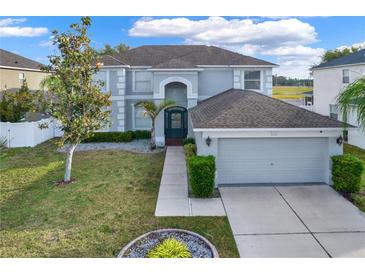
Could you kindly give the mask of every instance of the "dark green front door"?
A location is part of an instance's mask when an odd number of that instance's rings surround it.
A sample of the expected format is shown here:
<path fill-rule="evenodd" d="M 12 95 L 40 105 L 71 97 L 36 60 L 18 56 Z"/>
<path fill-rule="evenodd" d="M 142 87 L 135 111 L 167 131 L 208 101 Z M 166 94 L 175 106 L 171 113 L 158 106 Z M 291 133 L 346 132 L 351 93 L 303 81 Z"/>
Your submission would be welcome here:
<path fill-rule="evenodd" d="M 166 138 L 177 138 L 181 139 L 186 138 L 187 134 L 187 111 L 185 108 L 181 107 L 174 107 L 165 110 L 165 134 Z"/>

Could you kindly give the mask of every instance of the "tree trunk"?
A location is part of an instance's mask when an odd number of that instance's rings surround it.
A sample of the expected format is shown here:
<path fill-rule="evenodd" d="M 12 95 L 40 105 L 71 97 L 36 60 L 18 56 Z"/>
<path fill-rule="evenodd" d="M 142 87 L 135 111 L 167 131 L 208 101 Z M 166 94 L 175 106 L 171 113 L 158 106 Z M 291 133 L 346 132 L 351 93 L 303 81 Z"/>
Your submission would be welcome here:
<path fill-rule="evenodd" d="M 156 148 L 155 135 L 155 122 L 156 121 L 152 120 L 151 136 L 150 145 L 150 149 L 153 150 Z"/>
<path fill-rule="evenodd" d="M 74 151 L 77 145 L 78 144 L 70 144 L 70 146 L 67 152 L 66 164 L 64 178 L 64 182 L 67 182 L 71 180 L 71 176 L 72 160 Z"/>

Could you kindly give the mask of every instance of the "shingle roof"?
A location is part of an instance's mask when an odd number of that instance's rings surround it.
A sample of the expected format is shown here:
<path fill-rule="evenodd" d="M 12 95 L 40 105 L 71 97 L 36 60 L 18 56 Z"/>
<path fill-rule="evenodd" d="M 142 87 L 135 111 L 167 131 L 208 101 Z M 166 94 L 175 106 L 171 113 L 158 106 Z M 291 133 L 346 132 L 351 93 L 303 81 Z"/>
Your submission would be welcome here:
<path fill-rule="evenodd" d="M 112 55 L 104 55 L 99 57 L 98 57 L 95 63 L 98 62 L 104 63 L 102 64 L 105 66 L 114 66 L 127 65 L 121 61 L 118 57 L 110 56 Z"/>
<path fill-rule="evenodd" d="M 2 49 L 0 49 L 0 66 L 3 66 L 17 68 L 23 68 L 28 69 L 39 70 L 42 66 L 42 64 L 40 63 L 24 57 Z"/>
<path fill-rule="evenodd" d="M 132 66 L 150 66 L 156 68 L 193 68 L 199 65 L 244 65 L 259 66 L 263 65 L 276 66 L 275 64 L 262 60 L 251 57 L 213 46 L 197 45 L 156 45 L 152 46 L 142 46 L 128 50 L 124 55 L 118 58 L 125 63 Z"/>
<path fill-rule="evenodd" d="M 194 128 L 341 128 L 343 123 L 325 116 L 304 109 L 254 91 L 234 89 L 230 89 L 200 102 L 194 107 L 189 110 Z"/>
<path fill-rule="evenodd" d="M 354 64 L 358 64 L 365 63 L 365 49 L 362 49 L 357 52 L 349 54 L 349 55 L 337 58 L 327 62 L 314 67 L 312 68 L 314 69 L 318 68 L 322 68 L 336 66 Z"/>

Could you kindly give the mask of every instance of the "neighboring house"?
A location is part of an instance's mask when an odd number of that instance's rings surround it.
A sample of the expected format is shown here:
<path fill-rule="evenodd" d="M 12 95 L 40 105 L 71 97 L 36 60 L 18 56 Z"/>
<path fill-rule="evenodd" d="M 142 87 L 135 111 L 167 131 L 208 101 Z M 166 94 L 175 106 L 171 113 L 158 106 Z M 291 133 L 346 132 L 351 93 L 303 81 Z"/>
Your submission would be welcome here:
<path fill-rule="evenodd" d="M 340 92 L 343 91 L 346 86 L 362 76 L 365 77 L 365 48 L 355 53 L 329 61 L 312 68 L 313 72 L 314 88 L 314 110 L 320 114 L 332 117 L 332 118 L 341 120 L 341 116 L 338 112 L 338 109 L 336 103 L 336 99 Z M 360 129 L 356 130 L 348 131 L 348 143 L 365 149 L 365 131 Z M 357 126 L 356 113 L 352 112 L 349 116 L 348 123 Z"/>
<path fill-rule="evenodd" d="M 159 115 L 156 127 L 157 144 L 162 147 L 172 139 L 181 139 L 187 136 L 195 137 L 199 155 L 212 155 L 216 156 L 217 171 L 216 184 L 285 183 L 331 183 L 330 156 L 342 153 L 342 123 L 324 116 L 272 98 L 272 69 L 275 64 L 212 46 L 194 45 L 182 45 L 180 46 L 143 46 L 129 50 L 121 57 L 104 56 L 102 60 L 103 67 L 95 78 L 106 82 L 104 90 L 112 92 L 112 114 L 113 124 L 109 131 L 119 131 L 143 129 L 150 129 L 151 122 L 142 109 L 135 107 L 135 103 L 140 100 L 152 100 L 157 103 L 166 98 L 176 100 L 177 106 L 167 109 Z"/>
<path fill-rule="evenodd" d="M 29 90 L 39 90 L 40 86 L 40 82 L 47 76 L 47 73 L 41 71 L 42 64 L 32 60 L 13 53 L 2 49 L 0 49 L 0 91 L 5 90 L 18 90 L 26 80 Z"/>

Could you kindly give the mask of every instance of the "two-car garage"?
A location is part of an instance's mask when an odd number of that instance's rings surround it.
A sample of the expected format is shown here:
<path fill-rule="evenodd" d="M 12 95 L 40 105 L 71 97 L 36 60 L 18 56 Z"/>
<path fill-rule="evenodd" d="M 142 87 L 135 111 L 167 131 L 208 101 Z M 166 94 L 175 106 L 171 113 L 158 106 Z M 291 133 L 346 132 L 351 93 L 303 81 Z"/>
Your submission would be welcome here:
<path fill-rule="evenodd" d="M 328 156 L 328 138 L 223 138 L 218 140 L 217 171 L 218 178 L 217 179 L 218 184 L 243 184 L 266 183 L 317 183 L 326 181 L 329 157 Z"/>
<path fill-rule="evenodd" d="M 264 95 L 255 91 L 231 89 L 198 103 L 199 104 L 189 110 L 197 146 L 197 155 L 214 155 L 216 160 L 216 185 L 222 185 L 317 183 L 331 183 L 331 156 L 342 154 L 342 139 L 343 124 L 336 120 Z"/>

